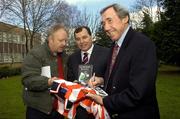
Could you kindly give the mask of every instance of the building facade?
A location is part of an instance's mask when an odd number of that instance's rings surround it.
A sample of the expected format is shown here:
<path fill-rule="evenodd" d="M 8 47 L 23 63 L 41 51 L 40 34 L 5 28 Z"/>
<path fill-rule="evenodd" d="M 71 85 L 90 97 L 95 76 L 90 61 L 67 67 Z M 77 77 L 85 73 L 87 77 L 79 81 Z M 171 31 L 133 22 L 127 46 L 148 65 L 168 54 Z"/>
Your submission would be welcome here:
<path fill-rule="evenodd" d="M 24 31 L 23 29 L 16 26 L 15 26 L 1 22 L 0 23 L 0 64 L 9 63 L 18 63 L 22 62 L 23 59 L 26 54 L 26 45 L 25 47 L 26 40 L 24 35 Z M 34 41 L 35 43 L 35 45 L 41 43 L 41 38 L 40 34 L 38 34 Z"/>

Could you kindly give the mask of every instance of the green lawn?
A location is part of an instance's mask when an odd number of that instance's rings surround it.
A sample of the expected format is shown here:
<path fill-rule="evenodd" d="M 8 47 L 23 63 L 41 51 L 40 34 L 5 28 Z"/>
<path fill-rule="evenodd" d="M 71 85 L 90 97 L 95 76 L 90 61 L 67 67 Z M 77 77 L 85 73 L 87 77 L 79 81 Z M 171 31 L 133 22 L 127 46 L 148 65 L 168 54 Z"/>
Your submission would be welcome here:
<path fill-rule="evenodd" d="M 7 79 L 0 79 L 0 119 L 25 119 L 25 109 L 24 105 L 22 101 L 22 92 L 21 77 L 19 76 L 14 76 L 16 77 L 11 77 Z"/>
<path fill-rule="evenodd" d="M 174 70 L 172 67 L 168 68 L 167 66 L 164 66 L 160 68 L 160 72 L 161 71 L 158 75 L 157 86 L 157 96 L 159 104 L 160 109 L 161 119 L 180 119 L 180 73 L 176 70 L 180 70 L 178 69 Z M 25 108 L 22 101 L 22 92 L 21 78 L 20 76 L 16 76 L 6 79 L 0 79 L 0 119 L 25 119 Z"/>
<path fill-rule="evenodd" d="M 157 96 L 160 110 L 161 118 L 162 119 L 180 119 L 180 74 L 177 74 L 159 73 L 158 77 L 157 86 Z"/>

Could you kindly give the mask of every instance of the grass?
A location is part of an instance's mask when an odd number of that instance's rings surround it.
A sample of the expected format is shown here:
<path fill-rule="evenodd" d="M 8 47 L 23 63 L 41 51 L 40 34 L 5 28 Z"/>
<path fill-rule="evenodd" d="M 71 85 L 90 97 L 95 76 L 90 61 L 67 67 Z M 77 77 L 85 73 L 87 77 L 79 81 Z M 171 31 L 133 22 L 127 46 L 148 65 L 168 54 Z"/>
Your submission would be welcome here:
<path fill-rule="evenodd" d="M 180 119 L 180 74 L 171 74 L 159 73 L 157 83 L 157 95 L 160 111 L 161 119 Z"/>
<path fill-rule="evenodd" d="M 22 101 L 22 92 L 21 77 L 19 76 L 14 76 L 16 77 L 11 77 L 7 79 L 0 79 L 0 119 L 25 119 L 25 108 Z"/>
<path fill-rule="evenodd" d="M 180 119 L 180 73 L 180 69 L 176 67 L 170 66 L 164 66 L 164 65 L 160 67 L 160 70 L 158 74 L 157 86 L 157 95 L 160 111 L 161 119 Z M 25 119 L 25 106 L 23 105 L 22 98 L 22 92 L 21 77 L 19 76 L 14 76 L 16 77 L 11 77 L 7 79 L 0 79 L 0 119 Z"/>

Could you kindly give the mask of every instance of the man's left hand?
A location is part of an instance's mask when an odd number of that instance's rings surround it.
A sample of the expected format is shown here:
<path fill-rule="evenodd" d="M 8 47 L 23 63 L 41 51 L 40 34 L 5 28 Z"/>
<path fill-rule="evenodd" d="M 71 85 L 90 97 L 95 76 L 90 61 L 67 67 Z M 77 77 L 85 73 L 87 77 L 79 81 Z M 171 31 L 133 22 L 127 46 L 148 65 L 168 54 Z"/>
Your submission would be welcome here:
<path fill-rule="evenodd" d="M 103 105 L 103 98 L 100 96 L 95 94 L 89 93 L 85 95 L 87 96 L 85 97 L 87 97 L 93 100 L 97 103 L 101 105 Z"/>

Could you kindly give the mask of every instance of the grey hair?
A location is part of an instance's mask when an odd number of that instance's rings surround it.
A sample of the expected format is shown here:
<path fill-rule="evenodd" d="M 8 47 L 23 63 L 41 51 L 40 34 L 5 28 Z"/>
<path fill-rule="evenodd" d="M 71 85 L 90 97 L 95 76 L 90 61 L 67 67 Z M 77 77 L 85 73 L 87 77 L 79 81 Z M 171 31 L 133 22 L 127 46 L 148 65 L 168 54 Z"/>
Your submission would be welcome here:
<path fill-rule="evenodd" d="M 68 29 L 62 24 L 56 24 L 54 25 L 48 30 L 47 37 L 48 37 L 54 33 L 55 32 L 59 30 L 60 29 L 62 29 L 66 31 L 68 35 Z"/>
<path fill-rule="evenodd" d="M 130 22 L 130 18 L 129 11 L 123 7 L 118 4 L 112 4 L 102 9 L 100 12 L 101 15 L 108 9 L 112 7 L 115 11 L 119 18 L 122 19 L 126 17 L 127 15 L 128 17 L 128 24 Z"/>

